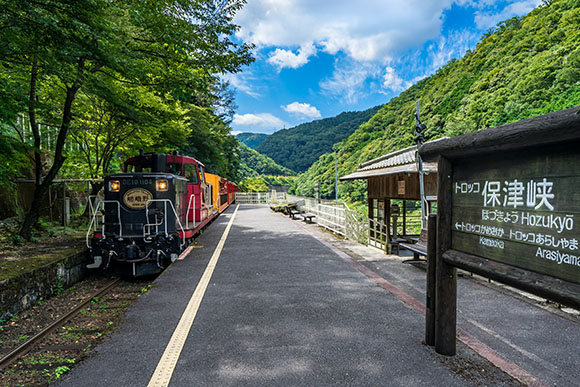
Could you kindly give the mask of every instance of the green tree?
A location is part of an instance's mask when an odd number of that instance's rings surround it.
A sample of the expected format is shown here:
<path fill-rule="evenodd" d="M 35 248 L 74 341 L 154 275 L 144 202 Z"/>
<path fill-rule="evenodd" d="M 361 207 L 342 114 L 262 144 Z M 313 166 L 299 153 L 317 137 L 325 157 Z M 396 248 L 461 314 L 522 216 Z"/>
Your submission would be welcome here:
<path fill-rule="evenodd" d="M 219 100 L 218 74 L 237 71 L 252 60 L 249 45 L 238 46 L 229 38 L 237 27 L 232 23 L 233 15 L 244 5 L 242 0 L 209 1 L 179 0 L 154 0 L 145 2 L 93 0 L 64 0 L 56 1 L 0 0 L 0 65 L 2 91 L 10 91 L 13 99 L 2 108 L 0 118 L 14 119 L 15 114 L 27 114 L 34 138 L 35 190 L 33 204 L 22 225 L 20 235 L 30 240 L 32 227 L 37 223 L 41 204 L 65 160 L 65 144 L 73 122 L 75 102 L 80 90 L 98 96 L 114 106 L 120 104 L 105 78 L 132 85 L 140 85 L 167 98 L 178 98 L 182 93 L 195 97 L 193 103 L 210 104 Z M 39 119 L 47 120 L 54 127 L 58 128 L 58 134 L 48 173 L 43 173 L 43 162 L 40 150 Z M 129 99 L 122 104 L 132 104 Z"/>
<path fill-rule="evenodd" d="M 130 105 L 121 102 L 112 103 L 95 95 L 80 92 L 75 102 L 76 117 L 70 131 L 71 137 L 78 151 L 71 152 L 67 164 L 74 173 L 71 177 L 81 177 L 93 179 L 99 179 L 111 172 L 111 164 L 118 153 L 134 153 L 135 149 L 150 148 L 162 149 L 164 144 L 170 148 L 177 146 L 183 142 L 190 131 L 183 119 L 186 112 L 178 101 L 160 97 L 141 86 L 118 85 L 118 93 L 121 100 L 131 101 Z M 90 195 L 96 195 L 104 184 L 100 181 L 92 181 Z M 140 106 L 139 111 L 133 106 Z M 171 139 L 166 135 L 171 133 Z"/>

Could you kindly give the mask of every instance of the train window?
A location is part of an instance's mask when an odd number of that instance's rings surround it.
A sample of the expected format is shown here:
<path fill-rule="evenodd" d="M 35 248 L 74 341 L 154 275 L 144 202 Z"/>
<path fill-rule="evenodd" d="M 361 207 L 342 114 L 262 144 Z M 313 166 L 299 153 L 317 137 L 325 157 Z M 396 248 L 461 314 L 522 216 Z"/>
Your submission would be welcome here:
<path fill-rule="evenodd" d="M 182 175 L 182 165 L 178 163 L 170 163 L 168 166 L 168 172 L 175 175 Z"/>
<path fill-rule="evenodd" d="M 185 164 L 185 176 L 189 181 L 190 184 L 197 184 L 198 182 L 198 177 L 197 173 L 196 166 L 195 164 Z"/>
<path fill-rule="evenodd" d="M 126 167 L 126 171 L 125 172 L 131 173 L 136 172 L 134 173 L 147 172 L 151 172 L 151 167 L 142 167 L 142 166 L 138 164 L 136 165 L 132 164 L 128 164 Z"/>
<path fill-rule="evenodd" d="M 200 165 L 200 174 L 202 183 L 205 183 L 205 177 L 204 170 L 203 166 Z"/>

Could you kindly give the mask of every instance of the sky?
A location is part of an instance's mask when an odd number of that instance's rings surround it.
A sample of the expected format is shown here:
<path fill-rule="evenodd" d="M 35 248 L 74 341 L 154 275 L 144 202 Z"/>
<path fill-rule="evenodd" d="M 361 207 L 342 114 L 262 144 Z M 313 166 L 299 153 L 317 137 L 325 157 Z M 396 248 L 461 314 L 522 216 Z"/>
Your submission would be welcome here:
<path fill-rule="evenodd" d="M 241 27 L 234 37 L 234 41 L 254 44 L 255 62 L 243 68 L 241 73 L 225 76 L 235 93 L 237 107 L 232 123 L 233 133 L 249 132 L 270 134 L 278 130 L 319 119 L 333 117 L 345 111 L 361 111 L 387 102 L 418 81 L 433 74 L 452 59 L 460 59 L 468 49 L 473 50 L 483 34 L 501 22 L 514 16 L 523 16 L 539 5 L 543 0 L 323 0 L 249 0 L 233 21 Z"/>

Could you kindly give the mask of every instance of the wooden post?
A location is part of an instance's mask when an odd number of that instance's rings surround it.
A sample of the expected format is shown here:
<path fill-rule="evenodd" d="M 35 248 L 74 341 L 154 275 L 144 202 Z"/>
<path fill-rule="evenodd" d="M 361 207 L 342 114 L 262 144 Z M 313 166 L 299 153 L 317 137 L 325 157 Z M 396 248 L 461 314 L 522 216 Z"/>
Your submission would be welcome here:
<path fill-rule="evenodd" d="M 431 346 L 435 345 L 435 322 L 436 286 L 436 256 L 437 218 L 436 214 L 430 214 L 428 218 L 428 231 L 427 254 L 427 272 L 426 295 L 426 321 L 425 340 L 426 344 Z"/>
<path fill-rule="evenodd" d="M 385 243 L 387 246 L 387 254 L 391 254 L 392 251 L 391 246 L 390 222 L 391 214 L 391 208 L 390 210 L 391 200 L 389 199 L 385 199 L 385 216 L 386 234 L 386 238 Z"/>
<path fill-rule="evenodd" d="M 435 321 L 435 348 L 437 353 L 445 355 L 452 356 L 456 354 L 456 320 L 457 286 L 456 268 L 445 263 L 442 255 L 451 248 L 451 216 L 453 167 L 449 160 L 440 156 L 438 160 L 438 207 L 436 268 Z"/>
<path fill-rule="evenodd" d="M 373 209 L 374 203 L 372 198 L 368 198 L 368 208 L 369 228 L 369 237 L 370 239 L 374 238 L 375 233 L 374 232 L 374 226 L 372 221 L 373 217 Z"/>
<path fill-rule="evenodd" d="M 403 236 L 405 236 L 407 235 L 406 228 L 406 221 L 407 223 L 406 216 L 406 207 L 407 201 L 405 200 L 403 200 L 403 219 L 402 230 Z"/>
<path fill-rule="evenodd" d="M 66 183 L 63 183 L 63 187 L 62 194 L 63 192 L 62 214 L 63 234 L 66 234 L 66 225 L 67 227 L 66 218 Z"/>
<path fill-rule="evenodd" d="M 53 214 L 53 208 L 52 191 L 52 187 L 49 186 L 48 193 L 49 203 L 49 213 L 50 221 L 52 222 L 54 221 Z"/>

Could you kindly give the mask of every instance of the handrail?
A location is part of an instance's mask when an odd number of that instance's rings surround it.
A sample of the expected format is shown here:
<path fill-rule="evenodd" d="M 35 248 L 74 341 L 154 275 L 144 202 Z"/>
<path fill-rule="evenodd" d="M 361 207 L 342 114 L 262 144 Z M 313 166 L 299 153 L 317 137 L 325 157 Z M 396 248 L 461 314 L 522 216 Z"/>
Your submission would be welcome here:
<path fill-rule="evenodd" d="M 92 216 L 86 236 L 86 244 L 89 249 L 91 248 L 89 241 L 89 236 L 94 224 L 95 226 L 95 231 L 98 227 L 98 220 L 99 208 L 103 205 L 103 211 L 105 211 L 104 205 L 107 203 L 113 203 L 117 205 L 117 215 L 119 227 L 119 237 L 123 237 L 123 231 L 120 213 L 121 206 L 119 201 L 113 200 L 102 200 L 98 199 L 97 203 L 94 210 L 95 210 Z M 105 224 L 105 220 L 102 223 L 102 231 L 101 231 L 103 238 L 106 238 L 104 230 Z M 103 218 L 105 215 L 103 213 Z"/>
<path fill-rule="evenodd" d="M 93 200 L 91 199 L 95 199 L 95 203 L 98 203 L 98 200 L 100 200 L 97 195 L 89 195 L 88 200 L 90 215 L 91 219 L 94 214 L 96 209 L 93 205 Z"/>
<path fill-rule="evenodd" d="M 186 228 L 189 229 L 189 213 L 190 209 L 193 209 L 193 227 L 191 228 L 195 228 L 196 223 L 195 218 L 195 195 L 193 194 L 191 194 L 189 198 L 187 211 L 186 214 Z"/>
<path fill-rule="evenodd" d="M 167 203 L 169 203 L 174 214 L 180 229 L 183 235 L 180 242 L 180 248 L 184 247 L 185 241 L 185 231 L 182 225 L 178 215 L 172 202 L 168 199 L 151 199 L 146 201 L 146 220 L 149 221 L 149 204 L 155 202 L 160 202 L 164 203 L 164 220 L 163 218 L 165 236 L 168 236 L 167 227 Z M 148 236 L 147 235 L 144 228 L 154 226 L 158 227 L 160 224 L 145 224 L 143 227 L 144 237 Z"/>

